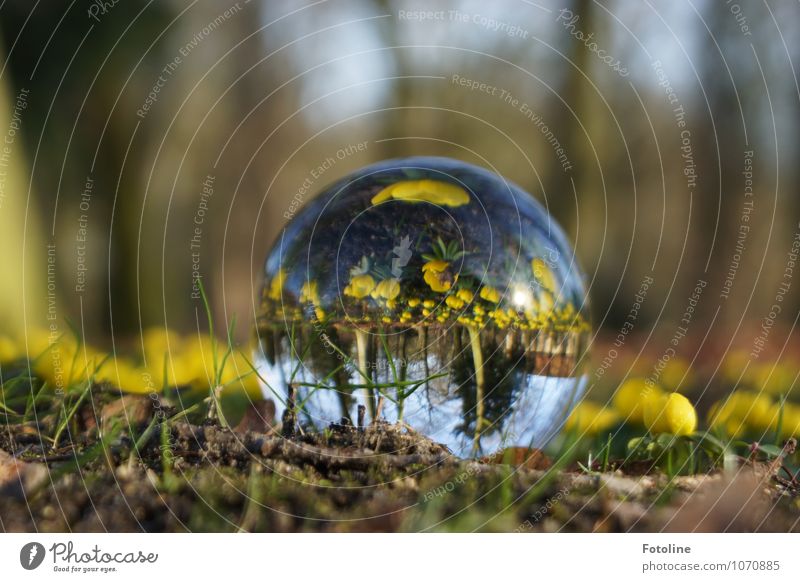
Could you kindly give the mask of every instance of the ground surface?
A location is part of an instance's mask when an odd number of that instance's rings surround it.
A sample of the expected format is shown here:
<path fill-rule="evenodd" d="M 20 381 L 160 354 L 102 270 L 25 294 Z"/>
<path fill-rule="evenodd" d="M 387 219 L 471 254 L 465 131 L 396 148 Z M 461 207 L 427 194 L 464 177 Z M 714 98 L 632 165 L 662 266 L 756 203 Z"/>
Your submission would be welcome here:
<path fill-rule="evenodd" d="M 453 458 L 446 449 L 405 427 L 383 424 L 359 429 L 349 426 L 333 426 L 323 434 L 283 437 L 252 415 L 235 429 L 224 429 L 214 422 L 191 424 L 177 419 L 163 424 L 164 410 L 143 398 L 128 397 L 105 405 L 98 416 L 87 413 L 56 448 L 42 438 L 42 429 L 32 424 L 4 425 L 0 439 L 0 525 L 4 531 L 60 532 L 65 531 L 473 531 L 786 531 L 800 529 L 796 485 L 767 464 L 745 462 L 734 472 L 669 479 L 643 464 L 624 472 L 593 472 L 570 464 L 560 467 L 542 455 L 509 454 L 470 462 Z"/>

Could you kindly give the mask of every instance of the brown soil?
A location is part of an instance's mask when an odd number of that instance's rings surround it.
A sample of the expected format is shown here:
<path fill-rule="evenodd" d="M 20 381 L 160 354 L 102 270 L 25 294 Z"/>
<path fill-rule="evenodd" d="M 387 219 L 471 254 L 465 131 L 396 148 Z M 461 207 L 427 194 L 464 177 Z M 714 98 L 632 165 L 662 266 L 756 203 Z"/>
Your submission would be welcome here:
<path fill-rule="evenodd" d="M 554 467 L 540 452 L 529 454 L 516 450 L 477 461 L 457 460 L 443 447 L 403 426 L 380 424 L 362 429 L 334 425 L 324 433 L 286 439 L 263 426 L 263 431 L 224 429 L 215 424 L 195 425 L 177 422 L 163 432 L 157 424 L 137 456 L 130 434 L 141 435 L 150 423 L 152 408 L 146 401 L 129 399 L 126 416 L 132 425 L 100 442 L 98 426 L 88 422 L 70 444 L 52 450 L 32 426 L 4 426 L 0 438 L 0 526 L 5 531 L 410 531 L 431 530 L 454 531 L 789 531 L 798 529 L 798 503 L 794 486 L 764 465 L 748 465 L 732 476 L 717 474 L 677 478 L 670 484 L 663 474 L 588 473 Z M 108 436 L 114 411 L 104 409 L 98 425 Z"/>

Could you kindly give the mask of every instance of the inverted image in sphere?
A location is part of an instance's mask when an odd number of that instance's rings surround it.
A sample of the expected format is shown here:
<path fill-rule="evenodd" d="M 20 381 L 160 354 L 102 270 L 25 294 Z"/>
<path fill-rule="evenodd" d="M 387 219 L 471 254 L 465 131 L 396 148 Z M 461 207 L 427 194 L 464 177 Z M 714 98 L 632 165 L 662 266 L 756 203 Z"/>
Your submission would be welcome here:
<path fill-rule="evenodd" d="M 277 400 L 278 407 L 292 406 L 300 425 L 321 429 L 333 422 L 357 422 L 359 404 L 364 406 L 367 421 L 401 422 L 448 446 L 457 456 L 483 455 L 514 446 L 541 448 L 560 428 L 586 385 L 582 363 L 590 328 L 584 281 L 573 252 L 558 224 L 531 195 L 495 173 L 453 159 L 420 157 L 385 161 L 359 170 L 327 188 L 296 213 L 267 255 L 257 330 L 260 341 L 259 363 L 267 397 Z"/>

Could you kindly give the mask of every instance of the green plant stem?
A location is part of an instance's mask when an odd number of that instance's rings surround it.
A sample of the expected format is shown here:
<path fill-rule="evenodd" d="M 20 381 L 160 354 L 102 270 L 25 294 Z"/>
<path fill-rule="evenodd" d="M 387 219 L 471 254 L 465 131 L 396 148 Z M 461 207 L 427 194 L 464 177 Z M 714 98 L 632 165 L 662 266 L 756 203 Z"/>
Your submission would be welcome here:
<path fill-rule="evenodd" d="M 410 394 L 405 392 L 400 386 L 399 383 L 405 381 L 407 373 L 406 352 L 406 339 L 407 337 L 404 333 L 399 340 L 401 353 L 400 369 L 400 373 L 397 379 L 398 383 L 398 398 L 399 402 L 398 407 L 398 422 L 402 423 L 404 415 L 404 404 L 406 399 Z"/>
<path fill-rule="evenodd" d="M 357 328 L 355 331 L 358 361 L 357 363 L 359 372 L 368 382 L 366 389 L 368 405 L 370 410 L 371 417 L 376 421 L 376 405 L 374 401 L 372 391 L 374 386 L 371 382 L 371 378 L 369 374 L 368 361 L 368 338 L 366 333 L 362 330 Z"/>
<path fill-rule="evenodd" d="M 211 342 L 213 373 L 213 380 L 210 387 L 210 392 L 212 399 L 213 410 L 209 410 L 208 418 L 214 418 L 218 419 L 222 427 L 228 428 L 228 424 L 223 414 L 219 394 L 222 388 L 220 384 L 222 373 L 222 368 L 219 361 L 217 351 L 217 342 L 214 330 L 212 311 L 202 281 L 198 280 L 199 289 L 207 317 Z M 229 341 L 228 350 L 223 359 L 223 365 L 229 354 L 231 349 Z M 235 321 L 231 325 L 235 325 Z"/>
<path fill-rule="evenodd" d="M 56 447 L 60 439 L 62 433 L 91 389 L 92 382 L 91 380 L 86 382 L 86 387 L 82 392 L 78 399 L 58 426 L 53 438 L 53 446 Z"/>
<path fill-rule="evenodd" d="M 417 386 L 423 384 L 427 381 L 447 376 L 447 373 L 441 373 L 421 380 L 410 380 L 396 383 L 392 382 L 384 383 L 354 384 L 347 384 L 339 386 L 340 389 L 354 389 L 385 388 L 413 386 Z M 309 382 L 296 382 L 296 386 L 323 388 L 328 387 L 319 383 Z"/>
<path fill-rule="evenodd" d="M 480 337 L 478 329 L 469 325 L 468 329 L 475 370 L 476 388 L 476 420 L 472 453 L 475 454 L 479 451 L 481 433 L 483 428 L 484 409 L 485 375 L 483 358 L 480 341 Z"/>

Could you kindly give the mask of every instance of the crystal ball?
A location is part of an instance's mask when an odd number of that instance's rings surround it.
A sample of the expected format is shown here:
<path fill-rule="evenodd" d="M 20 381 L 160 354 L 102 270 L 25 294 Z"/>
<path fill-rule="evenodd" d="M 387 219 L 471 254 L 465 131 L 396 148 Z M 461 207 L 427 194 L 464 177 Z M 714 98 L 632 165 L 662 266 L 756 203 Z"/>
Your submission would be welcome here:
<path fill-rule="evenodd" d="M 294 213 L 268 254 L 257 322 L 259 342 L 258 364 L 266 396 L 275 400 L 279 414 L 288 406 L 299 425 L 320 431 L 333 423 L 355 426 L 375 422 L 399 422 L 443 444 L 458 456 L 488 455 L 512 447 L 541 448 L 558 432 L 586 386 L 585 353 L 590 332 L 585 281 L 564 232 L 538 202 L 518 186 L 483 168 L 448 158 L 414 157 L 381 162 L 364 168 L 329 186 Z"/>

